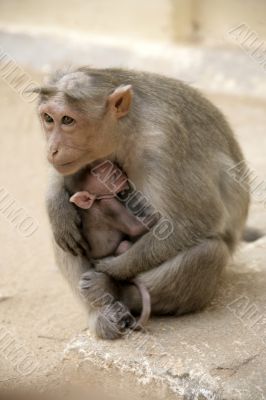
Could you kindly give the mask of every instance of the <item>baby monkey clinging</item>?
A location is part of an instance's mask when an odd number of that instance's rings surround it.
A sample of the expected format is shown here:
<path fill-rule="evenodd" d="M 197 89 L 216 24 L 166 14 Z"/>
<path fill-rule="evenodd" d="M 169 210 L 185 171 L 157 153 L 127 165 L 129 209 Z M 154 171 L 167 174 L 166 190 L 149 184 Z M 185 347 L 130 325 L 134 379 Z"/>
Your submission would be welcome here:
<path fill-rule="evenodd" d="M 90 246 L 90 253 L 92 258 L 100 258 L 112 255 L 118 255 L 127 251 L 131 246 L 133 242 L 148 231 L 148 227 L 135 216 L 126 207 L 119 199 L 118 195 L 129 189 L 129 185 L 127 177 L 119 168 L 109 161 L 105 161 L 87 172 L 77 182 L 77 186 L 80 190 L 70 197 L 70 202 L 81 208 L 82 218 L 82 226 L 83 234 Z M 131 281 L 138 289 L 141 295 L 142 301 L 142 311 L 139 319 L 136 325 L 133 325 L 134 329 L 144 326 L 149 318 L 151 309 L 150 300 L 150 296 L 146 288 L 137 278 Z M 156 221 L 151 219 L 149 226 L 150 229 Z"/>

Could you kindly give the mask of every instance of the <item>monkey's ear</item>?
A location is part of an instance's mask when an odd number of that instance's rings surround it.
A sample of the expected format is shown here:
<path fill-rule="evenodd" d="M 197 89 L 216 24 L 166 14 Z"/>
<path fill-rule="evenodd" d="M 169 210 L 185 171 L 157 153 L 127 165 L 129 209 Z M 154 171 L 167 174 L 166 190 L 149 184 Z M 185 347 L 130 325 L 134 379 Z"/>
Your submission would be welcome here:
<path fill-rule="evenodd" d="M 75 204 L 79 207 L 83 209 L 88 209 L 93 205 L 95 198 L 95 196 L 86 191 L 82 191 L 76 193 L 70 197 L 69 201 Z"/>
<path fill-rule="evenodd" d="M 113 112 L 118 119 L 124 116 L 128 113 L 129 110 L 131 105 L 133 94 L 132 85 L 122 85 L 115 89 L 113 93 L 112 94 L 108 96 L 108 105 L 109 109 Z"/>

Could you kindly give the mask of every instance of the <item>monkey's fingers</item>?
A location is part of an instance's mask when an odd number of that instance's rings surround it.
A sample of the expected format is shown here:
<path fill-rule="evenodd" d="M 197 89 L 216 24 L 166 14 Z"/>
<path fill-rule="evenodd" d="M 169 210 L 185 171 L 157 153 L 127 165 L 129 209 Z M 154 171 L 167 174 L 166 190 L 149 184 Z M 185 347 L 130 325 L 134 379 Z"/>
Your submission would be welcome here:
<path fill-rule="evenodd" d="M 82 253 L 82 255 L 86 256 L 88 258 L 92 257 L 91 256 L 91 249 L 89 244 L 82 236 L 80 240 L 78 243 L 78 247 L 79 249 Z"/>
<path fill-rule="evenodd" d="M 63 236 L 65 237 L 56 238 L 56 241 L 59 246 L 65 251 L 70 253 L 75 256 L 85 256 L 89 257 L 90 252 L 90 248 L 88 243 L 86 241 L 80 234 L 76 234 L 76 235 L 68 233 Z"/>
<path fill-rule="evenodd" d="M 85 256 L 89 257 L 90 255 L 90 248 L 89 244 L 83 236 L 81 232 L 78 227 L 79 226 L 75 226 L 72 230 L 70 234 L 70 231 L 66 236 L 65 234 L 65 239 L 69 248 L 71 248 L 73 252 L 77 255 Z"/>
<path fill-rule="evenodd" d="M 73 256 L 77 256 L 79 254 L 72 248 L 73 247 L 69 245 L 67 241 L 61 238 L 60 239 L 56 238 L 55 239 L 55 240 L 57 244 L 60 248 L 66 252 L 68 252 L 72 254 Z"/>
<path fill-rule="evenodd" d="M 88 244 L 85 240 L 81 237 L 79 241 L 71 240 L 71 242 L 66 243 L 67 248 L 70 252 L 76 256 L 84 256 L 89 257 L 90 251 Z"/>
<path fill-rule="evenodd" d="M 73 256 L 78 257 L 76 256 L 81 256 L 83 255 L 82 252 L 77 249 L 78 250 L 75 250 L 66 243 L 65 248 L 66 248 L 66 252 L 68 252 L 72 254 Z"/>

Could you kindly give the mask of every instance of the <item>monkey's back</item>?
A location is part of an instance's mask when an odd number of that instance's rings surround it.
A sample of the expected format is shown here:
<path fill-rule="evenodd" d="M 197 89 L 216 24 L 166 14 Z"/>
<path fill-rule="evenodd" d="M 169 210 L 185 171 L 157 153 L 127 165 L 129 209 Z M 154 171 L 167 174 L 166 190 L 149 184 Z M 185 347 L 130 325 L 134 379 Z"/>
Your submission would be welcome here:
<path fill-rule="evenodd" d="M 133 96 L 130 110 L 123 123 L 128 129 L 126 141 L 135 145 L 135 153 L 125 146 L 120 151 L 120 159 L 126 160 L 122 167 L 139 190 L 146 190 L 137 181 L 142 173 L 149 176 L 157 175 L 158 181 L 163 182 L 163 190 L 159 197 L 150 198 L 151 203 L 160 211 L 166 211 L 170 217 L 180 220 L 180 224 L 186 224 L 189 231 L 196 231 L 198 236 L 219 234 L 224 236 L 230 247 L 234 248 L 242 233 L 249 207 L 249 193 L 248 182 L 241 184 L 242 173 L 236 166 L 242 162 L 242 171 L 245 165 L 244 157 L 229 125 L 221 112 L 197 90 L 178 80 L 152 73 L 114 69 L 94 69 L 87 67 L 82 67 L 77 70 L 89 75 L 88 93 L 96 93 L 99 99 L 104 99 L 118 87 L 122 85 L 132 85 Z M 131 160 L 138 154 L 138 171 L 134 175 Z M 234 169 L 234 176 L 230 173 Z M 158 192 L 162 185 L 158 185 Z"/>
<path fill-rule="evenodd" d="M 167 176 L 169 181 L 166 185 L 165 195 L 175 192 L 176 207 L 180 209 L 180 213 L 175 213 L 177 219 L 182 212 L 188 214 L 200 231 L 203 220 L 208 226 L 208 218 L 206 211 L 210 213 L 209 221 L 210 231 L 220 231 L 232 250 L 242 235 L 249 207 L 249 185 L 247 179 L 243 182 L 244 157 L 230 126 L 218 108 L 207 99 L 197 90 L 178 80 L 151 73 L 131 71 L 117 69 L 95 70 L 91 75 L 95 78 L 95 83 L 104 85 L 111 81 L 114 87 L 124 84 L 130 84 L 134 93 L 131 114 L 132 125 L 136 127 L 134 134 L 141 144 L 143 157 L 145 161 L 145 170 L 152 175 L 152 170 L 157 169 L 157 175 Z M 142 136 L 146 130 L 150 135 Z M 164 198 L 165 203 L 169 204 L 168 198 Z M 139 121 L 142 121 L 142 126 L 138 127 Z M 215 224 L 215 218 L 217 218 L 217 226 Z M 236 167 L 241 163 L 241 168 Z M 158 139 L 158 131 L 161 133 Z M 169 162 L 165 163 L 166 158 Z"/>

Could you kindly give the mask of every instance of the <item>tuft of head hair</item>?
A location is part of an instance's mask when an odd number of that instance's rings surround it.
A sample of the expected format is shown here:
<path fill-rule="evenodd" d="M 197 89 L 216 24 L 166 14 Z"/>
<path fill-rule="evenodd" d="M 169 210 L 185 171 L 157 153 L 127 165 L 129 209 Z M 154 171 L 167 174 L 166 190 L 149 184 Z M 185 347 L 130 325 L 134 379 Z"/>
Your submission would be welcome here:
<path fill-rule="evenodd" d="M 60 102 L 60 98 L 64 101 L 90 117 L 97 119 L 102 118 L 102 116 L 105 111 L 108 97 L 112 94 L 115 89 L 123 84 L 122 80 L 117 78 L 113 70 L 103 69 L 105 70 L 91 68 L 86 66 L 82 67 L 61 69 L 56 71 L 51 75 L 47 84 L 35 89 L 34 91 L 39 94 L 39 104 L 49 101 L 51 98 L 56 97 Z"/>

